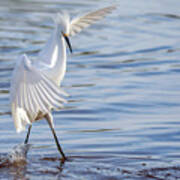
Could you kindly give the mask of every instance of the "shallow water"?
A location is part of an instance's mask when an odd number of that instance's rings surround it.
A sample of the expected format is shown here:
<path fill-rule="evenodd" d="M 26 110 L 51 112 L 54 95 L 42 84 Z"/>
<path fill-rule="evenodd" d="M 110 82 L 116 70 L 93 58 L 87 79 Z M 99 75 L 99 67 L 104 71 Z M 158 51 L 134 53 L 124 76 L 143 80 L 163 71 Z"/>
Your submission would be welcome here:
<path fill-rule="evenodd" d="M 180 37 L 179 29 L 180 19 L 179 0 L 149 1 L 141 0 L 111 1 L 119 7 L 111 15 L 71 39 L 74 53 L 68 57 L 68 67 L 66 76 L 63 82 L 63 87 L 71 96 L 62 111 L 53 113 L 56 129 L 61 144 L 69 160 L 62 164 L 52 136 L 47 123 L 43 120 L 34 124 L 30 140 L 32 146 L 28 153 L 26 162 L 14 165 L 4 161 L 13 148 L 24 141 L 27 132 L 16 134 L 10 114 L 10 109 L 8 104 L 10 79 L 15 60 L 23 53 L 33 56 L 41 49 L 51 33 L 53 26 L 50 16 L 54 13 L 64 9 L 68 10 L 72 15 L 89 11 L 110 5 L 106 0 L 94 1 L 70 0 L 72 1 L 48 0 L 0 0 L 0 7 L 0 179 L 104 179 L 180 179 L 180 124 L 179 120 L 180 104 L 180 45 L 179 41 Z"/>

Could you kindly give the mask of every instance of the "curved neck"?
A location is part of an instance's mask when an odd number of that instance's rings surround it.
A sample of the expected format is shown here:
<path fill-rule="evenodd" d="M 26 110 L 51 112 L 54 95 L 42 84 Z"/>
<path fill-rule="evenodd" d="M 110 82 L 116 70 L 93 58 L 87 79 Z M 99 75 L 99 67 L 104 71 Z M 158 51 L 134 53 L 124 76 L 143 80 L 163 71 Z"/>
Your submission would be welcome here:
<path fill-rule="evenodd" d="M 43 63 L 46 68 L 46 72 L 49 77 L 50 78 L 54 80 L 57 84 L 60 84 L 64 76 L 66 69 L 66 47 L 64 38 L 61 33 L 60 28 L 57 24 L 50 38 L 43 49 L 39 54 L 39 57 L 41 61 L 41 63 Z"/>

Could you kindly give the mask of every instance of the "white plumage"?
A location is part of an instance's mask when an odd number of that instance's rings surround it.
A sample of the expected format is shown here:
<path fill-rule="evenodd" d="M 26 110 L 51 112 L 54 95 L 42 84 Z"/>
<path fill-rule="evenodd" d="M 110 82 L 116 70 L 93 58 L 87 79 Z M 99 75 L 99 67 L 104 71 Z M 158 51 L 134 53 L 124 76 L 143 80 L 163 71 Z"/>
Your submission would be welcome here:
<path fill-rule="evenodd" d="M 46 118 L 55 136 L 53 128 L 53 120 L 51 114 L 51 109 L 58 109 L 62 107 L 62 104 L 66 102 L 63 96 L 67 95 L 60 87 L 61 81 L 63 80 L 66 70 L 66 41 L 71 51 L 71 46 L 69 41 L 68 36 L 72 36 L 79 32 L 86 27 L 98 20 L 104 17 L 106 14 L 111 12 L 116 7 L 112 6 L 87 14 L 87 15 L 76 18 L 71 21 L 69 15 L 66 13 L 58 14 L 53 18 L 55 23 L 55 27 L 51 36 L 44 47 L 37 56 L 36 60 L 33 61 L 24 54 L 20 59 L 17 60 L 16 65 L 14 69 L 11 82 L 10 95 L 10 100 L 12 115 L 17 132 L 20 132 L 25 129 L 26 124 L 30 124 L 39 119 Z M 58 147 L 57 141 L 55 137 L 56 143 Z"/>
<path fill-rule="evenodd" d="M 30 124 L 44 115 L 49 113 L 52 108 L 55 109 L 62 107 L 62 103 L 67 102 L 62 96 L 67 94 L 61 90 L 58 86 L 41 71 L 37 70 L 33 65 L 26 55 L 23 55 L 17 64 L 13 73 L 13 78 L 12 78 L 10 98 L 12 111 L 12 115 L 14 120 L 15 126 L 18 132 L 24 130 L 26 123 Z"/>
<path fill-rule="evenodd" d="M 86 14 L 86 15 L 75 18 L 70 22 L 70 35 L 72 36 L 80 32 L 85 28 L 86 28 L 92 24 L 106 16 L 107 14 L 112 12 L 115 8 L 115 6 L 109 6 L 111 7 L 107 7 L 90 13 Z"/>

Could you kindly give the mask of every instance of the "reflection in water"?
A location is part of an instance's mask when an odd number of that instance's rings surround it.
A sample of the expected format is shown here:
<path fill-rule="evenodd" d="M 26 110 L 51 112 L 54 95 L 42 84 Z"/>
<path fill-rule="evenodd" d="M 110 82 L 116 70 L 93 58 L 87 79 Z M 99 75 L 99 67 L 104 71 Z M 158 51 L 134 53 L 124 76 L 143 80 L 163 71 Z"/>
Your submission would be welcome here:
<path fill-rule="evenodd" d="M 7 168 L 9 168 L 9 172 L 12 176 L 14 179 L 26 179 L 25 176 L 26 178 L 27 169 L 26 164 L 20 164 L 16 165 L 10 166 Z"/>

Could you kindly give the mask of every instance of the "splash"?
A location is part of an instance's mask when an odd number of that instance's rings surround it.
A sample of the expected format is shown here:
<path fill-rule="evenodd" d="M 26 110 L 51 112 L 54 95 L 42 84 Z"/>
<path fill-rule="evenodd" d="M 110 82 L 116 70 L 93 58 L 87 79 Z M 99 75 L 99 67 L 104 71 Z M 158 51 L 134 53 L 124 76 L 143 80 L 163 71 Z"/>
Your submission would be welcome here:
<path fill-rule="evenodd" d="M 13 148 L 9 153 L 5 155 L 1 155 L 0 158 L 0 168 L 12 166 L 17 165 L 21 165 L 26 163 L 26 160 L 27 154 L 29 150 L 32 146 L 31 144 L 25 144 L 21 143 L 23 144 L 19 144 L 14 147 Z"/>
<path fill-rule="evenodd" d="M 26 161 L 27 154 L 29 150 L 32 146 L 31 144 L 27 144 L 21 143 L 23 144 L 19 144 L 14 147 L 9 154 L 8 153 L 7 160 L 8 160 L 10 164 L 19 163 L 25 163 Z"/>

